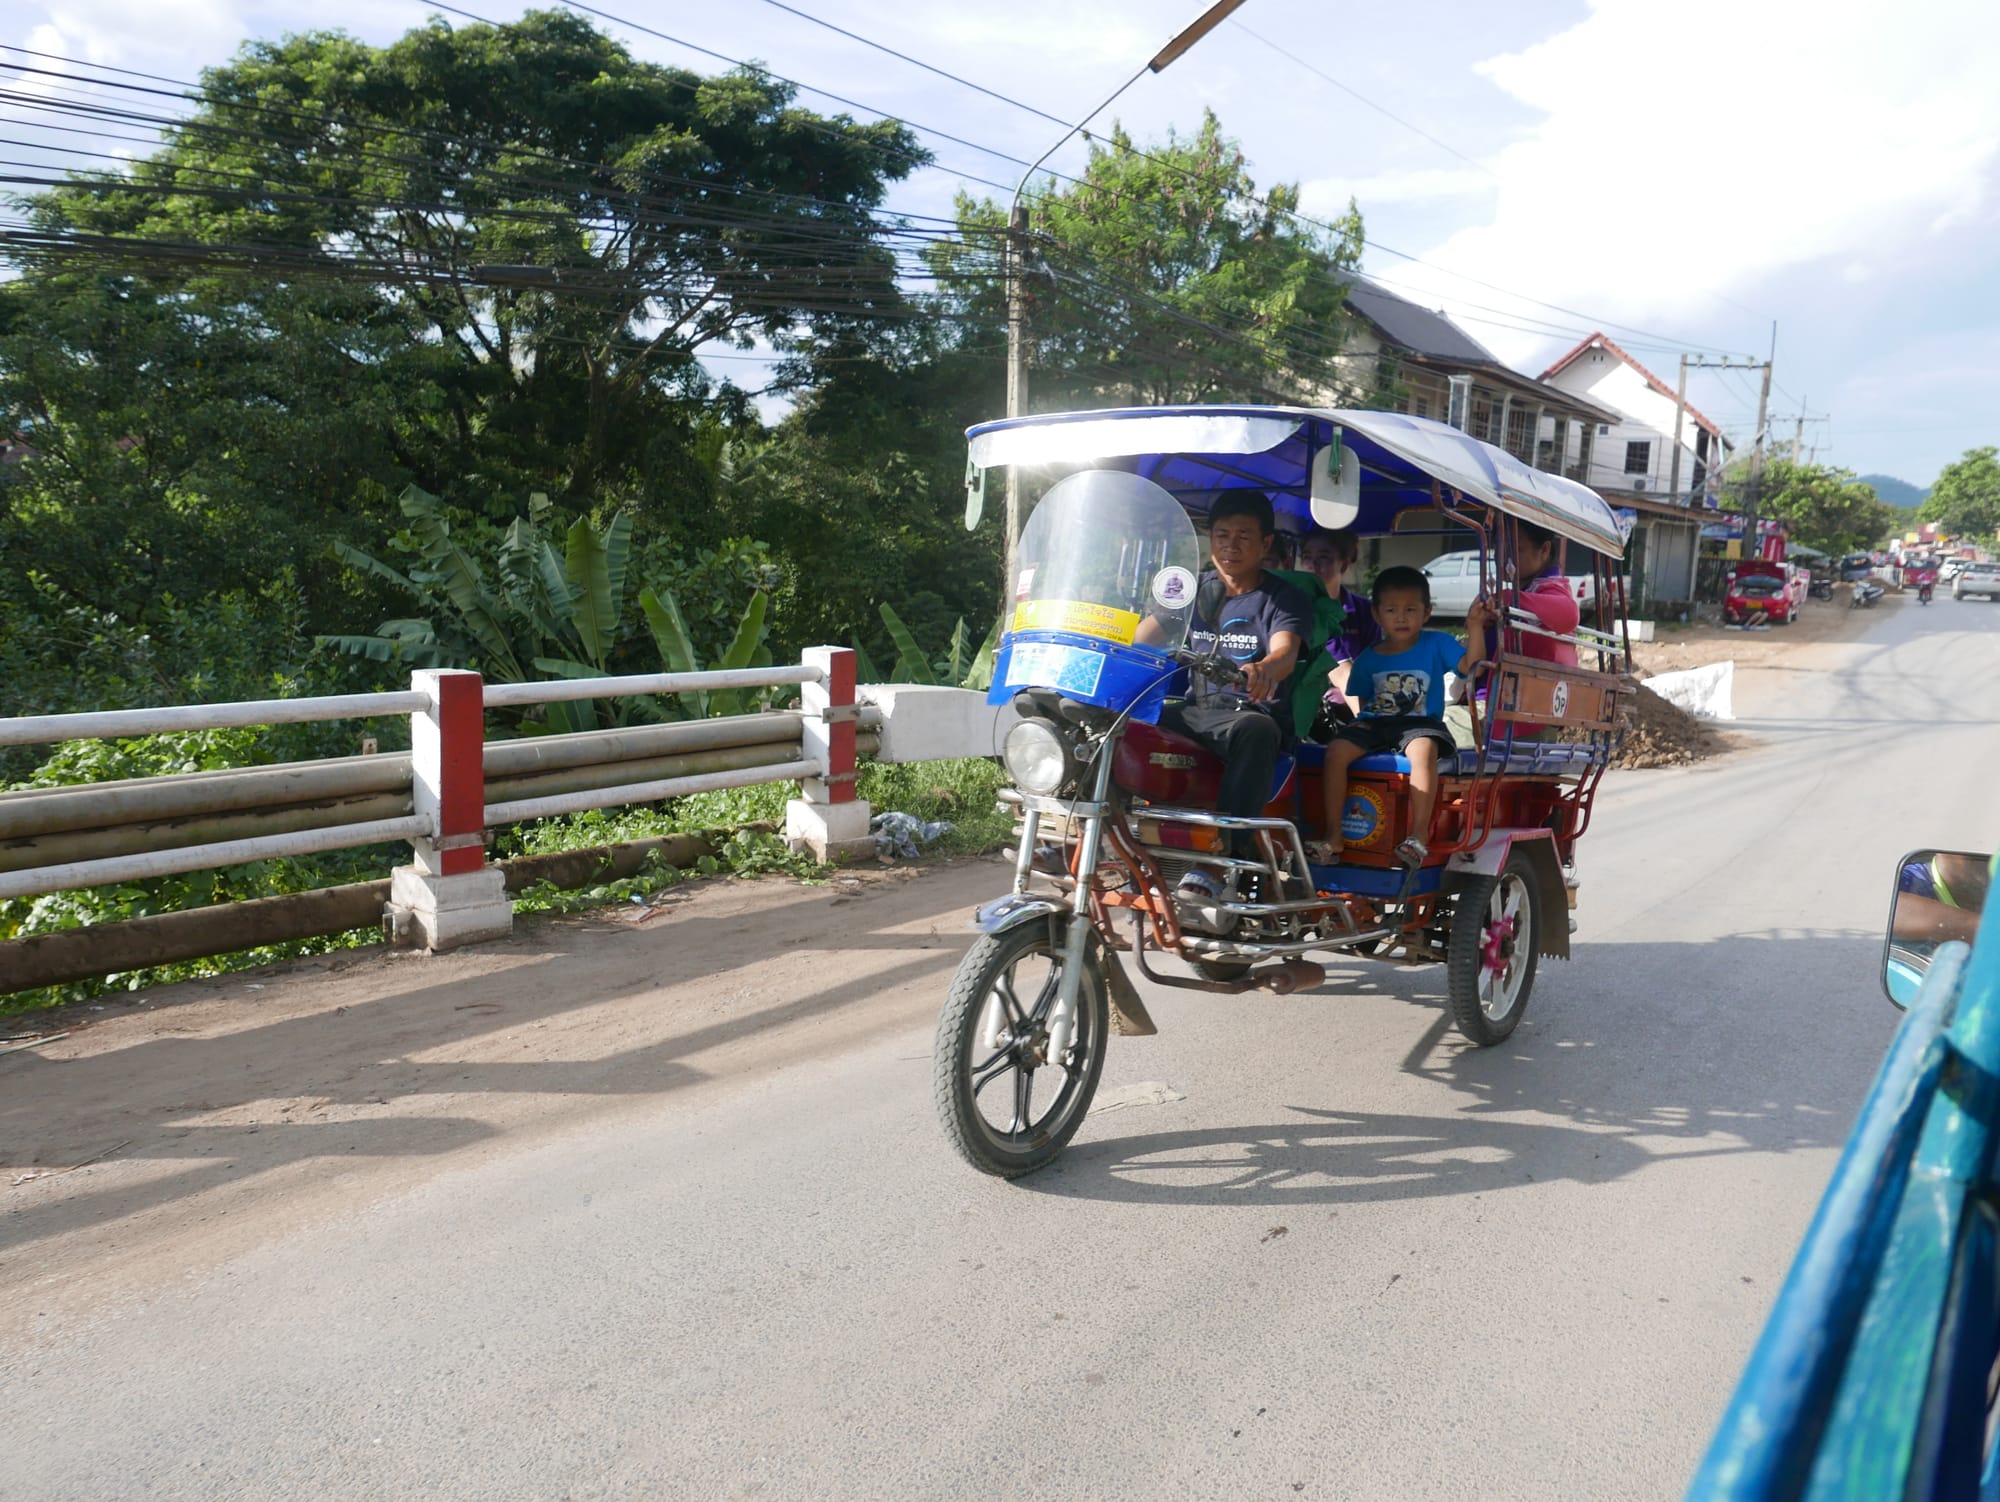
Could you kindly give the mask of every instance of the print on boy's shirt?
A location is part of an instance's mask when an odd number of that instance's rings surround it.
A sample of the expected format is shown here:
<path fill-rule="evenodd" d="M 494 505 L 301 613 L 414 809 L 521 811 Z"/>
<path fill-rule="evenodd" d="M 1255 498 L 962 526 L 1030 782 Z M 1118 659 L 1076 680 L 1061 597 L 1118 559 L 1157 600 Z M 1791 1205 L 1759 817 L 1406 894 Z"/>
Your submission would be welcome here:
<path fill-rule="evenodd" d="M 1408 716 L 1425 714 L 1432 675 L 1422 670 L 1379 671 L 1373 675 L 1372 691 L 1362 711 L 1371 716 Z"/>
<path fill-rule="evenodd" d="M 1361 714 L 1366 717 L 1441 716 L 1444 710 L 1443 689 L 1445 675 L 1455 669 L 1463 654 L 1457 640 L 1442 632 L 1427 629 L 1420 632 L 1416 641 L 1400 652 L 1385 651 L 1379 642 L 1356 658 L 1350 672 L 1350 691 L 1361 700 Z"/>

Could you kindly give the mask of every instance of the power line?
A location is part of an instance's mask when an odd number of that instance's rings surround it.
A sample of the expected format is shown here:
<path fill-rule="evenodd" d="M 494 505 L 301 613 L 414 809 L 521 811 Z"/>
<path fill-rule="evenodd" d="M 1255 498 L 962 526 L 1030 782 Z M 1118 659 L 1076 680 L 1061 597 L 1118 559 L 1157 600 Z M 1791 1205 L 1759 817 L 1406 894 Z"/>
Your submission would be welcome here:
<path fill-rule="evenodd" d="M 763 0 L 766 4 L 958 85 L 1054 124 L 1068 127 L 1072 122 L 905 53 L 887 45 L 809 13 L 781 0 Z"/>
<path fill-rule="evenodd" d="M 1497 181 L 1497 176 L 1489 166 L 1452 146 L 1359 92 L 1346 83 L 1322 70 L 1302 57 L 1259 33 L 1240 21 L 1232 19 L 1229 24 L 1355 100 L 1452 156 L 1464 162 Z"/>
<path fill-rule="evenodd" d="M 754 70 L 799 89 L 885 119 L 896 119 L 922 134 L 933 135 L 1025 168 L 1031 165 L 1016 156 L 922 124 L 652 28 L 576 0 L 560 0 L 566 6 L 743 69 Z M 1618 329 L 1677 348 L 1704 349 L 1701 345 L 1612 320 L 1598 318 L 1564 306 L 1533 297 L 1427 261 L 1422 258 L 1364 237 L 1364 245 L 1399 259 L 1562 314 L 1598 328 Z M 1328 234 L 1340 236 L 1339 228 L 1297 210 L 1280 208 L 1261 195 L 1224 188 L 1220 191 Z M 1140 157 L 1197 183 L 1203 183 L 1201 176 L 1137 148 L 1127 148 Z M 504 26 L 437 0 L 423 0 L 429 6 L 497 27 Z M 1018 99 L 979 86 L 980 90 L 1037 115 L 1042 112 Z M 1077 185 L 1084 180 L 1051 170 L 1051 177 Z"/>

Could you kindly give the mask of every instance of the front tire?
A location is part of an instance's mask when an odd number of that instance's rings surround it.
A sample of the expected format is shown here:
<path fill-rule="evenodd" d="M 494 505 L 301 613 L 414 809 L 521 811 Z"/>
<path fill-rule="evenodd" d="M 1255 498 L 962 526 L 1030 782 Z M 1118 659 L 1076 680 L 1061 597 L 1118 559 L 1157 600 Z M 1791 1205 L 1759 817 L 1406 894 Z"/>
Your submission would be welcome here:
<path fill-rule="evenodd" d="M 1455 900 L 1447 952 L 1448 997 L 1454 1021 L 1461 1034 L 1478 1047 L 1492 1047 L 1509 1037 L 1525 1013 L 1535 977 L 1540 926 L 1543 919 L 1536 873 L 1525 853 L 1516 850 L 1497 874 L 1476 877 L 1460 890 Z"/>
<path fill-rule="evenodd" d="M 980 1172 L 1011 1179 L 1043 1167 L 1060 1153 L 1084 1121 L 1101 1074 L 1109 1025 L 1107 989 L 1102 974 L 1086 963 L 1078 993 L 1074 1030 L 1062 1060 L 1049 1059 L 1047 1024 L 1064 966 L 1055 924 L 1036 921 L 976 941 L 957 968 L 939 1022 L 933 1057 L 934 1098 L 949 1142 L 965 1162 Z"/>

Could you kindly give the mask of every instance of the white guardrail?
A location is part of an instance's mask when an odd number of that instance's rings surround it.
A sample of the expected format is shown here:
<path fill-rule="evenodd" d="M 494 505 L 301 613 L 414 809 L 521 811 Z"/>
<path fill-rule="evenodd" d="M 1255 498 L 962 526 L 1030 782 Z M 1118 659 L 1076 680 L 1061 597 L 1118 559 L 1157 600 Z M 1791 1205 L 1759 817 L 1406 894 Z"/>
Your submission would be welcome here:
<path fill-rule="evenodd" d="M 788 806 L 787 836 L 820 855 L 863 846 L 870 811 L 854 790 L 858 754 L 896 763 L 998 754 L 997 711 L 978 693 L 930 686 L 884 685 L 857 690 L 849 648 L 813 648 L 797 664 L 754 669 L 488 684 L 476 672 L 416 671 L 408 691 L 0 718 L 0 747 L 206 729 L 411 716 L 411 751 L 0 793 L 0 900 L 392 842 L 409 842 L 417 875 L 433 882 L 495 874 L 485 859 L 486 830 L 517 822 L 759 784 L 798 782 L 803 795 Z M 550 702 L 798 686 L 799 708 L 525 739 L 487 740 L 485 710 Z"/>
<path fill-rule="evenodd" d="M 410 842 L 420 870 L 454 876 L 481 868 L 486 829 L 495 825 L 760 783 L 799 781 L 829 806 L 853 801 L 857 722 L 851 650 L 823 647 L 794 666 L 489 685 L 473 672 L 418 671 L 409 691 L 0 718 L 0 745 L 25 745 L 219 728 L 412 716 L 412 749 L 403 799 L 410 811 L 394 817 L 336 819 L 279 832 L 225 840 L 176 840 L 176 834 L 202 821 L 272 822 L 276 810 L 327 807 L 330 816 L 371 802 L 308 789 L 303 806 L 274 792 L 275 803 L 233 814 L 224 790 L 273 769 L 156 779 L 163 784 L 212 779 L 215 791 L 205 806 L 199 794 L 174 800 L 179 817 L 131 817 L 133 783 L 0 793 L 0 852 L 30 854 L 76 829 L 157 846 L 114 855 L 0 869 L 0 900 L 396 841 Z M 739 746 L 708 747 L 708 760 L 751 758 L 753 764 L 636 781 L 614 779 L 620 756 L 596 763 L 615 775 L 608 785 L 487 803 L 485 766 L 490 748 L 524 743 L 485 741 L 484 708 L 642 695 L 798 685 L 817 713 L 793 716 L 799 728 L 778 741 L 754 726 L 742 733 Z M 58 795 L 65 806 L 50 829 L 49 808 Z M 702 755 L 667 756 L 664 760 L 699 761 Z M 294 770 L 338 765 L 306 762 Z"/>

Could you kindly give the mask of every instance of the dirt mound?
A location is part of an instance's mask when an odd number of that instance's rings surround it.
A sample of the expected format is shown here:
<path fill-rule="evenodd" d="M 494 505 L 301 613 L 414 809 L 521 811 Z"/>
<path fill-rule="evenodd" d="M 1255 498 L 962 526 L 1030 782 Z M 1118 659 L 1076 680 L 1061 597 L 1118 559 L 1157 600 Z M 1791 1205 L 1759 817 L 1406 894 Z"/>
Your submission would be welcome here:
<path fill-rule="evenodd" d="M 1644 769 L 1690 764 L 1726 750 L 1726 742 L 1716 730 L 1640 683 L 1626 698 L 1626 729 L 1619 751 L 1610 764 L 1613 768 Z"/>

